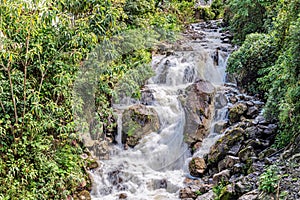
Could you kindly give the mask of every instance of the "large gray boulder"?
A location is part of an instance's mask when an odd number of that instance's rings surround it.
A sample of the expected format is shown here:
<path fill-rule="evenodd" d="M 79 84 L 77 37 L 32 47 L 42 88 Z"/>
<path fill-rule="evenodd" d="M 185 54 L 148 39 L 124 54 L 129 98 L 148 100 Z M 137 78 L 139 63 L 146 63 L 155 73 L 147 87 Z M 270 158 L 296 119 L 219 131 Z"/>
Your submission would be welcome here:
<path fill-rule="evenodd" d="M 202 80 L 197 80 L 193 84 L 186 88 L 185 92 L 180 97 L 183 107 L 185 111 L 186 119 L 184 131 L 185 138 L 185 142 L 191 145 L 203 140 L 209 132 L 210 124 L 212 118 L 212 114 L 214 102 L 213 101 L 215 93 L 215 88 L 210 82 Z"/>

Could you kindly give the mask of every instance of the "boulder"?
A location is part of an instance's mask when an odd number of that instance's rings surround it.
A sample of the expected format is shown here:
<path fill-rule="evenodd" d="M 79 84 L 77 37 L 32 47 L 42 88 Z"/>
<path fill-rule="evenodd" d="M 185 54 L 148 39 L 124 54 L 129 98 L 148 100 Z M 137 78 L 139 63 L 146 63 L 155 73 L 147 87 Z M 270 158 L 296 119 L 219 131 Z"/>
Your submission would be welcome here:
<path fill-rule="evenodd" d="M 218 163 L 218 170 L 221 171 L 227 168 L 228 169 L 232 168 L 235 164 L 239 163 L 240 161 L 239 157 L 238 157 L 227 155 L 225 158 Z"/>
<path fill-rule="evenodd" d="M 241 150 L 238 154 L 238 155 L 241 160 L 241 161 L 245 162 L 249 160 L 251 157 L 255 156 L 254 150 L 252 146 L 249 146 Z"/>
<path fill-rule="evenodd" d="M 228 123 L 228 122 L 224 120 L 225 121 L 219 121 L 215 124 L 214 125 L 214 132 L 217 133 L 222 133 L 225 128 L 227 127 Z"/>
<path fill-rule="evenodd" d="M 226 169 L 227 170 L 224 170 L 218 173 L 213 175 L 213 181 L 216 185 L 217 184 L 222 181 L 228 182 L 227 181 L 229 180 L 230 176 L 230 170 Z"/>
<path fill-rule="evenodd" d="M 197 196 L 191 189 L 190 187 L 186 187 L 186 188 L 181 189 L 179 193 L 179 197 L 182 199 L 186 199 L 190 198 L 195 199 Z"/>
<path fill-rule="evenodd" d="M 256 106 L 252 106 L 248 108 L 246 115 L 250 118 L 252 119 L 256 117 L 259 113 L 259 111 L 257 107 Z"/>
<path fill-rule="evenodd" d="M 230 109 L 229 114 L 229 119 L 231 123 L 235 123 L 239 121 L 241 116 L 247 111 L 248 107 L 243 103 L 238 103 L 236 104 Z"/>
<path fill-rule="evenodd" d="M 217 93 L 219 94 L 216 94 L 215 99 L 215 108 L 218 109 L 219 109 L 227 105 L 228 102 L 226 97 L 225 94 L 221 93 Z"/>
<path fill-rule="evenodd" d="M 202 141 L 209 132 L 210 128 L 210 123 L 212 119 L 212 111 L 214 103 L 213 98 L 215 94 L 215 88 L 210 82 L 201 80 L 197 80 L 197 81 L 188 87 L 180 97 L 181 102 L 185 112 L 186 117 L 184 129 L 185 141 L 190 145 L 195 143 L 198 141 Z"/>
<path fill-rule="evenodd" d="M 240 128 L 233 128 L 235 129 L 228 130 L 226 131 L 224 136 L 220 139 L 211 147 L 210 152 L 208 155 L 208 164 L 210 165 L 214 165 L 218 163 L 219 161 L 225 157 L 229 150 L 240 142 L 243 141 L 244 137 L 244 130 Z"/>
<path fill-rule="evenodd" d="M 195 177 L 201 177 L 203 174 L 206 168 L 207 167 L 204 159 L 202 158 L 197 157 L 195 158 L 194 158 L 190 161 L 189 166 L 189 170 L 191 175 Z"/>
<path fill-rule="evenodd" d="M 127 199 L 127 194 L 126 193 L 123 193 L 119 194 L 119 199 Z"/>
<path fill-rule="evenodd" d="M 204 194 L 197 197 L 196 200 L 214 200 L 215 198 L 214 192 L 211 190 L 210 191 Z"/>
<path fill-rule="evenodd" d="M 245 194 L 238 198 L 238 200 L 257 200 L 258 198 L 258 194 L 259 194 L 258 190 L 255 190 L 251 191 Z"/>
<path fill-rule="evenodd" d="M 139 140 L 150 133 L 158 131 L 160 126 L 158 114 L 157 113 L 153 108 L 147 107 L 143 105 L 135 105 L 130 107 L 123 112 L 122 121 L 122 143 L 126 145 L 127 146 L 132 147 L 136 146 L 139 142 Z"/>

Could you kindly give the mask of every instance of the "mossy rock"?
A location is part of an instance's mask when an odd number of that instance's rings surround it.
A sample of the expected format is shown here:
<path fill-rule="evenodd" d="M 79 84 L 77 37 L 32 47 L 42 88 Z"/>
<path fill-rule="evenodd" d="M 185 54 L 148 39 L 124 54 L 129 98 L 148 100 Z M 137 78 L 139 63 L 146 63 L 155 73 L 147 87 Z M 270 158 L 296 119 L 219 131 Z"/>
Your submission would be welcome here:
<path fill-rule="evenodd" d="M 202 158 L 200 158 L 196 157 L 198 158 L 193 158 L 189 163 L 189 170 L 191 175 L 195 177 L 201 177 L 205 171 L 207 166 L 206 165 L 205 160 Z"/>
<path fill-rule="evenodd" d="M 244 140 L 244 130 L 240 128 L 235 128 L 231 130 L 229 130 L 227 131 L 224 136 L 220 139 L 212 146 L 208 155 L 208 164 L 211 165 L 215 165 L 223 159 L 227 154 L 230 149 L 236 144 Z"/>
<path fill-rule="evenodd" d="M 230 109 L 229 114 L 229 119 L 231 123 L 235 123 L 239 121 L 242 115 L 246 112 L 248 108 L 245 104 L 241 103 L 237 103 L 239 104 L 236 104 Z"/>
<path fill-rule="evenodd" d="M 157 113 L 153 108 L 142 105 L 134 105 L 129 108 L 123 112 L 122 121 L 122 143 L 126 145 L 127 146 L 132 147 L 136 146 L 139 142 L 140 139 L 149 134 L 153 132 L 157 132 L 158 131 L 160 127 L 159 118 Z"/>

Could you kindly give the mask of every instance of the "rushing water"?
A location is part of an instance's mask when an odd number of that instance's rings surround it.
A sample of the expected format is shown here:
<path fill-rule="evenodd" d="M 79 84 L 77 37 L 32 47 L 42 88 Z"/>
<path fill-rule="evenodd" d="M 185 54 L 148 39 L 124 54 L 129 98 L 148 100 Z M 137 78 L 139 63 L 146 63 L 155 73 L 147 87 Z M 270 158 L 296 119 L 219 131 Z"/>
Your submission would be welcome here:
<path fill-rule="evenodd" d="M 124 150 L 121 144 L 122 120 L 122 108 L 119 108 L 118 119 L 118 132 L 117 141 L 119 144 L 114 146 L 109 160 L 100 161 L 100 167 L 91 173 L 94 182 L 93 186 L 92 195 L 93 199 L 109 200 L 118 199 L 120 194 L 126 194 L 128 200 L 156 200 L 179 199 L 178 195 L 179 189 L 183 187 L 183 180 L 188 172 L 184 168 L 186 162 L 191 156 L 183 135 L 185 122 L 185 114 L 178 97 L 181 91 L 194 82 L 196 78 L 200 78 L 211 81 L 217 87 L 224 83 L 225 64 L 228 53 L 220 51 L 217 62 L 212 58 L 216 48 L 221 45 L 226 46 L 226 44 L 221 44 L 219 30 L 214 31 L 197 29 L 206 35 L 205 46 L 200 42 L 197 43 L 189 41 L 186 42 L 193 48 L 193 51 L 175 51 L 174 55 L 166 56 L 154 56 L 152 65 L 157 74 L 149 80 L 146 86 L 149 90 L 153 91 L 153 95 L 155 100 L 152 106 L 157 112 L 160 120 L 161 126 L 159 132 L 154 132 L 146 136 L 133 149 Z M 210 147 L 215 142 L 219 135 L 212 132 L 207 139 L 204 140 L 200 151 L 196 152 L 196 156 L 202 156 Z M 215 121 L 221 120 L 226 117 L 223 107 L 216 109 Z"/>

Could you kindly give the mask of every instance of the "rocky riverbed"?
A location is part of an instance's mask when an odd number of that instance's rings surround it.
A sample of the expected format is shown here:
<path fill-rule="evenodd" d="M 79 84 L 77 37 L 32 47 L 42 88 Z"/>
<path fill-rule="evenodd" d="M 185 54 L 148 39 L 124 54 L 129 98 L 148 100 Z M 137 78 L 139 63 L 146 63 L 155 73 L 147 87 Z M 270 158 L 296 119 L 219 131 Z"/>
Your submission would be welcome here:
<path fill-rule="evenodd" d="M 118 134 L 110 140 L 118 144 L 114 147 L 104 140 L 103 145 L 97 145 L 97 155 L 102 159 L 108 160 L 100 163 L 100 168 L 92 172 L 93 180 L 93 198 L 122 199 L 168 199 L 207 200 L 220 199 L 224 200 L 285 199 L 299 199 L 299 158 L 298 154 L 292 158 L 286 150 L 276 150 L 271 146 L 274 142 L 277 129 L 276 121 L 267 121 L 263 115 L 264 103 L 257 96 L 250 96 L 240 91 L 233 77 L 229 76 L 223 77 L 227 56 L 236 48 L 230 44 L 232 37 L 231 33 L 221 28 L 221 20 L 194 24 L 183 35 L 183 39 L 173 44 L 160 44 L 155 51 L 152 65 L 157 74 L 142 88 L 141 100 L 118 111 Z M 266 188 L 271 186 L 272 193 L 266 193 L 267 189 L 262 189 L 261 177 L 266 176 L 267 181 L 274 180 L 275 185 L 267 184 Z"/>
<path fill-rule="evenodd" d="M 185 183 L 186 187 L 180 190 L 180 198 L 188 200 L 212 200 L 216 199 L 225 200 L 251 200 L 300 199 L 300 180 L 299 167 L 300 155 L 295 152 L 290 153 L 288 148 L 277 150 L 271 146 L 274 142 L 277 129 L 277 125 L 275 121 L 268 121 L 264 118 L 263 113 L 264 103 L 258 97 L 250 96 L 241 92 L 232 78 L 228 77 L 227 82 L 222 88 L 224 96 L 217 98 L 216 103 L 228 105 L 228 116 L 227 120 L 216 124 L 214 129 L 221 135 L 220 139 L 211 147 L 208 153 L 201 157 L 197 157 L 197 150 L 189 164 L 190 177 L 185 179 Z M 229 42 L 231 38 L 229 32 L 227 37 L 222 38 L 224 42 Z"/>

